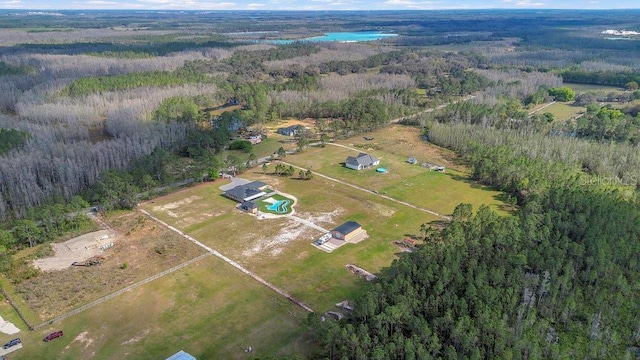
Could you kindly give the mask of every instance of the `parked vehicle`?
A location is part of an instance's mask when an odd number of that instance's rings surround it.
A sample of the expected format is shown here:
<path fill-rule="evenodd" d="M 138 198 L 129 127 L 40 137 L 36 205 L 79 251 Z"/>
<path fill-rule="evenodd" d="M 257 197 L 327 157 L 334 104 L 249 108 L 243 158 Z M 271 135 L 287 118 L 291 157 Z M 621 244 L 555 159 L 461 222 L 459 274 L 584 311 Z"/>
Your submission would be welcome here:
<path fill-rule="evenodd" d="M 48 342 L 57 338 L 63 336 L 63 331 L 56 331 L 46 336 L 43 340 L 44 342 Z"/>
<path fill-rule="evenodd" d="M 21 339 L 20 338 L 16 338 L 11 340 L 2 346 L 3 349 L 7 349 L 14 346 L 19 344 L 21 343 Z"/>

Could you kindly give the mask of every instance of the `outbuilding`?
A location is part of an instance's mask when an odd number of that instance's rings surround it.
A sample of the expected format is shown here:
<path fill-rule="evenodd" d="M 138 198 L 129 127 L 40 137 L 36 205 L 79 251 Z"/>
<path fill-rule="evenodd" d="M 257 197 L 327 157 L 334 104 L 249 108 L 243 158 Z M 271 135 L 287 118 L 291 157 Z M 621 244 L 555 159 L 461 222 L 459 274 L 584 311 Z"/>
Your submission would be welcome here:
<path fill-rule="evenodd" d="M 348 221 L 330 231 L 333 237 L 333 238 L 347 242 L 356 242 L 361 240 L 362 236 L 366 237 L 366 233 L 360 224 L 354 221 Z"/>
<path fill-rule="evenodd" d="M 188 353 L 182 350 L 180 350 L 180 351 L 167 358 L 166 360 L 196 360 L 196 358 Z"/>

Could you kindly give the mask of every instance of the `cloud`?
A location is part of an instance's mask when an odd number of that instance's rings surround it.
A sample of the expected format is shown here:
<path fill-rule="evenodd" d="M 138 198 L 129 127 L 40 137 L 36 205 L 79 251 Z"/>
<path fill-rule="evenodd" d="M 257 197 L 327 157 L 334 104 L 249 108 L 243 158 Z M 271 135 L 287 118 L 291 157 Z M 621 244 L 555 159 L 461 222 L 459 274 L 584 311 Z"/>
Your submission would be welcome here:
<path fill-rule="evenodd" d="M 109 1 L 94 0 L 92 1 L 88 1 L 85 3 L 92 5 L 123 5 L 120 3 Z"/>
<path fill-rule="evenodd" d="M 247 8 L 253 9 L 258 8 L 266 7 L 266 4 L 260 3 L 251 3 L 247 5 Z"/>

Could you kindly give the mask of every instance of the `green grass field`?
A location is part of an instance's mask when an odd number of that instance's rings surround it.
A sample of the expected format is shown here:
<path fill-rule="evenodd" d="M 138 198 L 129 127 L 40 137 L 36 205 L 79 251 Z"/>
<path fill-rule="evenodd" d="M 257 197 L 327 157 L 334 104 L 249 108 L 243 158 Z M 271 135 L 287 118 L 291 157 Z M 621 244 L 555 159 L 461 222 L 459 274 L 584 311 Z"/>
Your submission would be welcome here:
<path fill-rule="evenodd" d="M 347 220 L 359 221 L 371 237 L 359 244 L 348 244 L 330 254 L 317 250 L 310 243 L 323 233 L 285 218 L 259 220 L 253 216 L 234 209 L 236 203 L 221 196 L 218 187 L 224 182 L 206 184 L 161 198 L 142 206 L 156 216 L 226 255 L 317 309 L 326 310 L 335 303 L 353 297 L 366 286 L 363 281 L 350 274 L 344 267 L 348 263 L 355 263 L 373 272 L 389 265 L 396 255 L 397 248 L 390 243 L 409 234 L 417 234 L 422 223 L 439 220 L 431 215 L 349 187 L 320 178 L 304 181 L 266 175 L 257 171 L 243 174 L 247 179 L 264 181 L 278 190 L 298 197 L 295 214 L 329 230 Z M 184 198 L 191 199 L 188 205 L 176 206 Z"/>
<path fill-rule="evenodd" d="M 302 333 L 302 324 L 307 315 L 305 311 L 215 257 L 211 256 L 180 270 L 53 325 L 37 331 L 20 333 L 24 348 L 10 355 L 10 359 L 43 359 L 47 358 L 66 359 L 163 359 L 182 349 L 201 359 L 253 359 L 270 355 L 283 355 L 293 353 L 304 353 L 309 347 Z M 64 336 L 48 343 L 41 341 L 46 334 L 57 330 L 64 330 Z M 10 319 L 10 309 L 1 306 L 0 314 Z M 247 353 L 243 350 L 250 345 L 256 350 L 252 353 Z M 16 337 L 3 334 L 2 340 Z"/>
<path fill-rule="evenodd" d="M 467 173 L 451 169 L 443 173 L 432 171 L 422 166 L 409 164 L 406 157 L 386 152 L 382 150 L 366 149 L 351 150 L 336 146 L 328 145 L 324 148 L 310 148 L 299 154 L 287 156 L 284 160 L 307 169 L 378 192 L 442 214 L 450 214 L 459 203 L 470 203 L 476 208 L 482 204 L 488 204 L 498 211 L 502 211 L 501 193 L 470 181 Z M 347 168 L 343 164 L 348 155 L 356 156 L 359 151 L 366 152 L 380 158 L 380 166 L 388 169 L 387 173 L 377 173 L 374 168 L 357 171 Z"/>
<path fill-rule="evenodd" d="M 277 134 L 270 134 L 268 138 L 262 140 L 262 142 L 253 146 L 253 151 L 257 158 L 269 156 L 276 152 L 281 146 L 287 150 L 295 148 L 295 143 L 283 143 L 282 140 L 289 140 L 291 139 Z M 249 153 L 239 150 L 224 150 L 216 156 L 221 162 L 229 155 L 234 155 L 242 161 L 245 162 L 249 160 Z"/>
<path fill-rule="evenodd" d="M 573 105 L 573 102 L 557 102 L 537 112 L 537 114 L 542 114 L 547 112 L 553 115 L 555 121 L 563 121 L 571 119 L 580 114 L 586 112 L 586 107 L 578 106 Z"/>

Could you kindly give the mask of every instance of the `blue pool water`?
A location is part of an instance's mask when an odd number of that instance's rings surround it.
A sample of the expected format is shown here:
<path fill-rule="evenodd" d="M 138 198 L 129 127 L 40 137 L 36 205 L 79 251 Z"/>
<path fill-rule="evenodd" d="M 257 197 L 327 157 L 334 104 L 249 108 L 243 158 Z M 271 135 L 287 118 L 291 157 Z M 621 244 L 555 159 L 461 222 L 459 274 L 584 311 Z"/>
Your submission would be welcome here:
<path fill-rule="evenodd" d="M 294 42 L 333 42 L 331 41 L 340 42 L 357 42 L 372 41 L 397 36 L 397 34 L 393 34 L 377 32 L 331 32 L 325 34 L 322 36 L 306 38 L 295 40 L 272 40 L 268 43 L 277 44 L 290 44 Z"/>
<path fill-rule="evenodd" d="M 267 206 L 267 209 L 274 212 L 279 214 L 286 213 L 289 211 L 289 204 L 292 202 L 289 200 L 275 200 L 277 201 L 273 204 L 269 206 Z"/>

